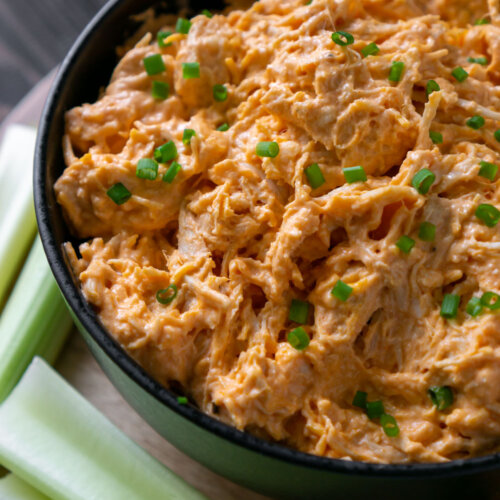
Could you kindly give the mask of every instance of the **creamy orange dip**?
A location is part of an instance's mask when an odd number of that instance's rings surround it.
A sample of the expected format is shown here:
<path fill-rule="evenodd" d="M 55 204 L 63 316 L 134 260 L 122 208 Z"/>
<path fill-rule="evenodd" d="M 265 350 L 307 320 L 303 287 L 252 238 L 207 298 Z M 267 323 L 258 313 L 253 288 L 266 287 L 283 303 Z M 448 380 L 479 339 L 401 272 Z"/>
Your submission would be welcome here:
<path fill-rule="evenodd" d="M 194 17 L 188 34 L 175 33 L 176 19 L 166 18 L 161 29 L 175 32 L 158 43 L 154 32 L 123 53 L 109 85 L 94 104 L 85 104 L 68 112 L 64 145 L 67 168 L 54 187 L 76 237 L 86 239 L 77 252 L 66 246 L 84 294 L 114 337 L 159 382 L 181 390 L 203 411 L 238 428 L 309 453 L 330 457 L 377 462 L 439 462 L 500 451 L 500 318 L 495 301 L 500 290 L 500 180 L 500 17 L 498 1 L 312 0 L 261 0 L 246 10 L 231 10 L 222 15 Z M 166 181 L 162 180 L 173 161 L 161 162 L 152 180 L 136 176 L 139 160 L 155 158 L 155 150 L 173 140 L 180 170 Z M 146 73 L 144 59 L 158 53 L 165 68 L 153 76 Z M 276 157 L 258 156 L 256 149 L 260 142 L 274 142 L 280 147 Z M 117 204 L 108 191 L 119 182 L 131 196 Z M 169 98 L 151 95 L 154 81 L 169 84 Z M 168 304 L 157 301 L 157 293 L 172 285 L 160 298 L 178 295 Z M 225 92 L 214 99 L 213 85 L 224 85 Z M 315 164 L 316 178 L 310 179 L 305 169 Z M 185 128 L 197 134 L 183 142 Z"/>

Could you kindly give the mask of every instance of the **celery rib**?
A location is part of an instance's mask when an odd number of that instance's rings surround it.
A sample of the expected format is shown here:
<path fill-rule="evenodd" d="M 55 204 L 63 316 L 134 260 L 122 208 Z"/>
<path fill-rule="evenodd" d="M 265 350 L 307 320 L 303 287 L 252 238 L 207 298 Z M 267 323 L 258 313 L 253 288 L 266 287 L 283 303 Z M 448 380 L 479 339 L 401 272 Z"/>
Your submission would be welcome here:
<path fill-rule="evenodd" d="M 55 360 L 72 326 L 71 317 L 47 262 L 40 239 L 37 236 L 22 271 L 0 318 L 0 402 L 8 395 L 29 365 L 35 355 L 39 355 L 45 358 L 50 364 Z"/>
<path fill-rule="evenodd" d="M 54 500 L 138 500 L 151 499 L 174 500 L 201 500 L 207 498 L 165 467 L 125 435 L 78 393 L 40 358 L 35 358 L 18 385 L 0 407 L 0 462 L 20 478 Z"/>
<path fill-rule="evenodd" d="M 50 499 L 13 474 L 9 474 L 4 478 L 0 480 L 0 499 L 5 500 L 50 500 Z"/>

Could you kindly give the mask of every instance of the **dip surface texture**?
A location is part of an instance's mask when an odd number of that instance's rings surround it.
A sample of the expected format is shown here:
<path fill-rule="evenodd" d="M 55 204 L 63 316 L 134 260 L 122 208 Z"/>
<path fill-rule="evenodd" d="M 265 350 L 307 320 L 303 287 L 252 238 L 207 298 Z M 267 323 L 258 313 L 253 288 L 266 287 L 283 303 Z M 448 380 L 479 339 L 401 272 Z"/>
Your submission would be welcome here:
<path fill-rule="evenodd" d="M 69 243 L 65 246 L 84 294 L 110 332 L 157 381 L 185 393 L 203 411 L 238 428 L 297 449 L 322 456 L 386 463 L 439 462 L 500 451 L 500 317 L 495 296 L 500 290 L 500 182 L 496 166 L 500 164 L 500 19 L 498 1 L 312 0 L 261 0 L 248 9 L 192 18 L 188 34 L 175 32 L 176 18 L 152 19 L 139 43 L 123 49 L 111 81 L 94 104 L 85 104 L 67 112 L 64 145 L 67 168 L 54 187 L 75 236 L 86 240 L 77 253 Z M 155 158 L 155 150 L 172 140 L 178 152 L 160 159 L 147 178 L 137 177 L 139 160 Z M 260 142 L 277 142 L 279 154 L 260 157 L 255 150 Z M 129 194 L 115 202 L 107 191 L 120 182 Z M 155 54 L 159 69 L 147 74 L 144 59 Z M 400 431 L 377 411 L 379 400 Z M 158 46 L 156 30 L 173 32 Z M 352 405 L 357 392 L 362 404 Z M 185 129 L 196 132 L 189 141 Z"/>

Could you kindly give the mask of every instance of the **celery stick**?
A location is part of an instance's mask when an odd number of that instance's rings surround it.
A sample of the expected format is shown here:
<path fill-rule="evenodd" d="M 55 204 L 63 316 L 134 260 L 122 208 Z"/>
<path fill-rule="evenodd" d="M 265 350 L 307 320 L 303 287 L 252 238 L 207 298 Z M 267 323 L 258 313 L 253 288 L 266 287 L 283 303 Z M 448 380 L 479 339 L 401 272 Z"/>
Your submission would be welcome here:
<path fill-rule="evenodd" d="M 16 125 L 8 128 L 0 149 L 0 308 L 4 301 L 14 278 L 17 273 L 36 232 L 36 223 L 33 205 L 32 185 L 33 154 L 36 135 L 36 130 L 30 127 Z"/>
<path fill-rule="evenodd" d="M 13 474 L 9 474 L 4 478 L 0 480 L 0 499 L 5 500 L 50 500 L 49 497 L 45 496 Z"/>
<path fill-rule="evenodd" d="M 0 463 L 41 492 L 55 500 L 157 500 L 198 500 L 206 498 L 161 464 L 121 432 L 40 358 L 35 358 L 20 382 L 0 407 Z"/>
<path fill-rule="evenodd" d="M 37 237 L 17 282 L 7 302 L 0 319 L 0 402 L 6 397 L 21 377 L 35 355 L 42 355 L 49 363 L 54 361 L 64 341 L 72 326 L 72 321 L 68 310 L 46 260 L 40 239 Z"/>

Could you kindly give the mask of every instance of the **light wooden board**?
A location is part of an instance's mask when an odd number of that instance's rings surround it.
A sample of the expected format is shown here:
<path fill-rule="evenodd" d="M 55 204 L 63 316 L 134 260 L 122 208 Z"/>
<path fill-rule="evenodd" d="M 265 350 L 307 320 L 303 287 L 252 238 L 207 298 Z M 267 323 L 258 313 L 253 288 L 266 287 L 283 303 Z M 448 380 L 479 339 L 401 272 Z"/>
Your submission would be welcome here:
<path fill-rule="evenodd" d="M 263 500 L 267 498 L 243 488 L 221 477 L 194 461 L 171 445 L 147 424 L 128 404 L 109 381 L 90 353 L 76 329 L 70 337 L 56 365 L 56 369 L 86 398 L 131 438 L 163 463 L 213 500 Z M 0 138 L 9 124 L 20 123 L 30 125 L 37 125 L 54 73 L 51 73 L 15 108 L 0 127 Z"/>

